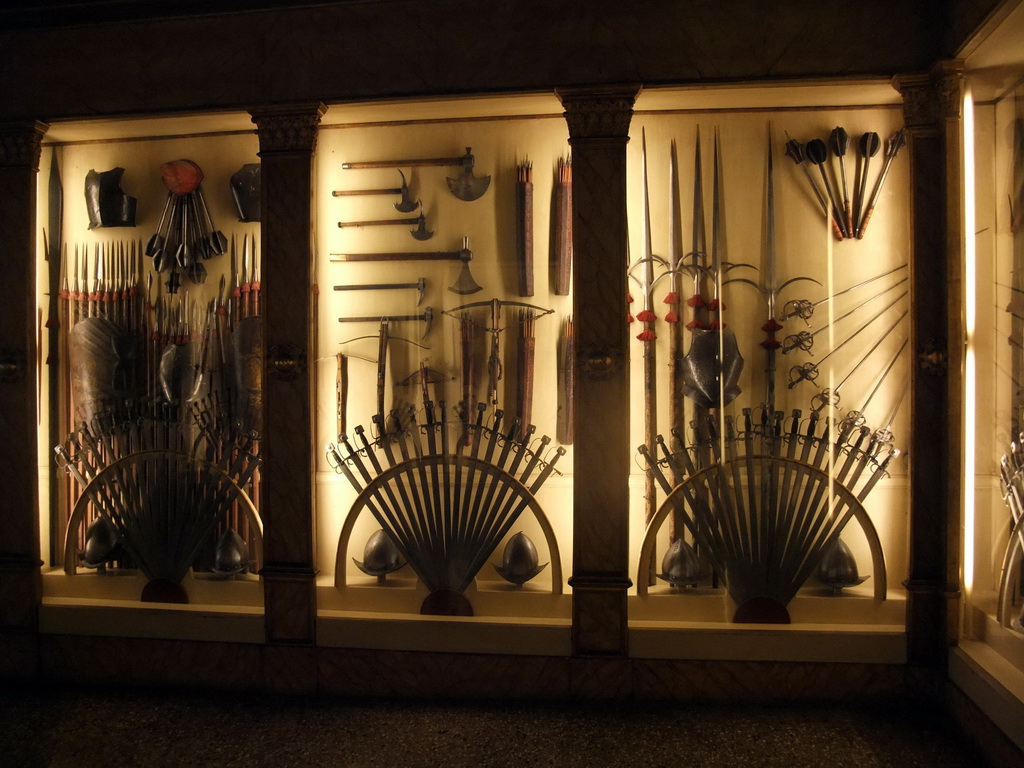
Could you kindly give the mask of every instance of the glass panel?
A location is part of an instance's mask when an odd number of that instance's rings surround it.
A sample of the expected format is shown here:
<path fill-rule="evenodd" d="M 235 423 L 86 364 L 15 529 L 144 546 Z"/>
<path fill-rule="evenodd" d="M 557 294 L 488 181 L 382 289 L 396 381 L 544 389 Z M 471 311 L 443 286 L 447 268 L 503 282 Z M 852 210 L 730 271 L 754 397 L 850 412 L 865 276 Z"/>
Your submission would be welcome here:
<path fill-rule="evenodd" d="M 572 426 L 567 417 L 572 383 L 566 374 L 571 332 L 569 223 L 571 171 L 566 125 L 555 97 L 335 107 L 328 111 L 318 141 L 319 336 L 317 429 L 324 451 L 318 475 L 317 558 L 321 571 L 318 605 L 322 615 L 446 613 L 557 619 L 566 625 L 570 607 L 563 583 L 571 571 Z M 391 643 L 382 627 L 378 642 Z"/>
<path fill-rule="evenodd" d="M 629 147 L 632 311 L 632 421 L 635 444 L 658 454 L 657 471 L 643 475 L 649 461 L 639 454 L 633 478 L 632 543 L 637 594 L 630 605 L 631 622 L 639 629 L 690 622 L 743 621 L 884 626 L 898 633 L 903 625 L 907 493 L 906 464 L 897 454 L 906 448 L 908 401 L 909 266 L 908 178 L 899 111 L 888 88 L 864 94 L 837 88 L 827 95 L 812 88 L 642 93 Z M 820 201 L 831 197 L 839 212 L 831 223 Z M 641 632 L 632 647 L 648 648 Z"/>
<path fill-rule="evenodd" d="M 260 322 L 259 233 L 257 141 L 247 115 L 194 118 L 57 124 L 48 133 L 40 170 L 39 219 L 48 230 L 39 258 L 40 311 L 47 313 L 54 346 L 46 375 L 52 388 L 40 427 L 41 498 L 45 499 L 41 536 L 47 566 L 44 591 L 49 596 L 258 606 L 263 598 L 256 573 L 260 559 L 259 476 Z"/>
<path fill-rule="evenodd" d="M 966 163 L 969 188 L 967 226 L 976 233 L 967 253 L 969 282 L 968 347 L 969 384 L 975 391 L 966 396 L 975 409 L 968 415 L 968 450 L 975 463 L 968 497 L 964 577 L 969 602 L 966 631 L 969 638 L 983 640 L 1024 671 L 1024 632 L 1020 626 L 1024 605 L 1021 561 L 1024 538 L 1021 449 L 1024 361 L 1024 300 L 1024 236 L 1019 222 L 1024 203 L 1024 88 L 1018 84 L 1000 88 L 992 99 L 978 97 L 991 92 L 990 78 L 974 78 L 977 89 L 966 108 L 973 124 L 967 122 Z"/>

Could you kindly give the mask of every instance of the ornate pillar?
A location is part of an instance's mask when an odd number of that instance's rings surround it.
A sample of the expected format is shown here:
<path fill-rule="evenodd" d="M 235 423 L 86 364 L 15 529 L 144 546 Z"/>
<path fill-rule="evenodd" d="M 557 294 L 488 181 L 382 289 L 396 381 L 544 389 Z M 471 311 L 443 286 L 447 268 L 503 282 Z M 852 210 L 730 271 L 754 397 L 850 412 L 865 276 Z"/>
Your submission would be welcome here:
<path fill-rule="evenodd" d="M 326 108 L 318 102 L 250 109 L 259 134 L 261 169 L 263 328 L 265 346 L 263 431 L 261 449 L 264 458 L 261 512 L 264 522 L 264 565 L 261 574 L 264 584 L 265 621 L 268 644 L 314 646 L 316 609 L 314 555 L 314 405 L 312 363 L 315 356 L 315 276 L 313 272 L 313 166 L 318 124 Z M 312 655 L 283 653 L 267 664 L 268 671 L 292 664 L 308 665 Z M 315 683 L 315 668 L 296 670 L 296 679 Z M 281 670 L 282 682 L 288 672 Z"/>
<path fill-rule="evenodd" d="M 573 531 L 573 574 L 569 582 L 573 590 L 572 644 L 574 656 L 627 657 L 627 591 L 631 585 L 628 573 L 628 485 L 630 464 L 627 299 L 626 147 L 633 104 L 640 87 L 636 86 L 558 90 L 569 129 L 573 171 L 573 313 L 576 337 L 575 444 Z"/>
<path fill-rule="evenodd" d="M 962 93 L 962 63 L 941 61 L 929 74 L 897 76 L 892 83 L 902 95 L 911 177 L 911 254 L 912 310 L 911 341 L 917 361 L 911 373 L 912 398 L 910 448 L 910 533 L 907 623 L 909 664 L 939 667 L 945 666 L 948 646 L 956 641 L 959 612 L 959 568 L 962 444 L 961 440 L 964 333 L 962 327 L 962 238 L 960 152 Z"/>
<path fill-rule="evenodd" d="M 0 125 L 0 257 L 4 278 L 0 283 L 0 436 L 0 463 L 6 480 L 0 512 L 0 676 L 29 676 L 35 673 L 36 661 L 35 647 L 38 609 L 42 591 L 39 550 L 38 481 L 38 449 L 36 411 L 37 392 L 36 229 L 37 178 L 42 137 L 49 126 L 39 122 L 27 121 Z"/>

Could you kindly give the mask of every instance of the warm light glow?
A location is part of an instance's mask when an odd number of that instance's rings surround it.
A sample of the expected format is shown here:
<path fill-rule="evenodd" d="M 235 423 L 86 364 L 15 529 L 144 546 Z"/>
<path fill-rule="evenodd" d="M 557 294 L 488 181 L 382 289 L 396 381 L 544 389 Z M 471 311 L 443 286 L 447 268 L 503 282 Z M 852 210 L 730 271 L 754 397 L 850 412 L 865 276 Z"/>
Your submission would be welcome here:
<path fill-rule="evenodd" d="M 968 85 L 965 90 L 963 120 L 964 257 L 965 271 L 964 277 L 965 337 L 966 343 L 964 381 L 964 416 L 963 433 L 964 437 L 963 518 L 963 584 L 968 600 L 973 585 L 975 533 L 975 431 L 976 425 L 975 398 L 976 394 L 974 337 L 976 306 L 975 192 L 974 177 L 974 127 L 973 98 Z"/>

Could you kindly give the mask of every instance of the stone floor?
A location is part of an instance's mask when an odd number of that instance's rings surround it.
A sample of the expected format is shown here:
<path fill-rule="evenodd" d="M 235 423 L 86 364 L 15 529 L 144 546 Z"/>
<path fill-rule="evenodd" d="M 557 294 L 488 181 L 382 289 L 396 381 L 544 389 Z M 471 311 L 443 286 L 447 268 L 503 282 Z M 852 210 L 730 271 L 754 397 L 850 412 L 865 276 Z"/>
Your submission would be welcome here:
<path fill-rule="evenodd" d="M 940 768 L 979 767 L 986 763 L 963 741 L 945 715 L 910 708 L 693 706 L 597 705 L 276 699 L 266 696 L 121 690 L 94 692 L 79 689 L 27 690 L 0 687 L 0 764 L 9 768 L 87 768 L 200 766 L 204 768 L 257 767 L 474 766 L 560 766 L 640 766 L 644 768 L 710 766 L 820 766 L 824 768 L 888 766 Z"/>

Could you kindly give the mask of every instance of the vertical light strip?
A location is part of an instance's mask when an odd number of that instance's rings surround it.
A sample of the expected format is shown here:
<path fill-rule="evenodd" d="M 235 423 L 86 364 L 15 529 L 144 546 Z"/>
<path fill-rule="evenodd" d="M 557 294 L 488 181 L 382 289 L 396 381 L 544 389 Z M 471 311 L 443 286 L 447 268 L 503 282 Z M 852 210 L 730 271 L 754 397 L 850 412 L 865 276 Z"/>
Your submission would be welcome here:
<path fill-rule="evenodd" d="M 975 520 L 975 495 L 976 367 L 974 339 L 977 296 L 976 298 L 975 195 L 974 119 L 972 93 L 969 83 L 965 88 L 963 111 L 963 142 L 964 238 L 964 284 L 965 359 L 964 382 L 963 465 L 964 469 L 963 486 L 963 581 L 966 600 L 970 600 L 974 576 Z"/>

